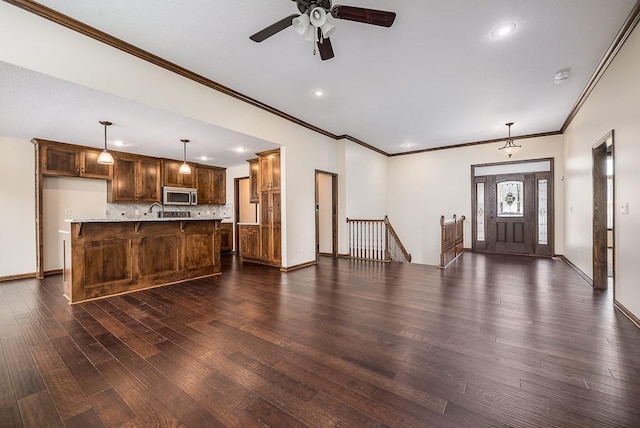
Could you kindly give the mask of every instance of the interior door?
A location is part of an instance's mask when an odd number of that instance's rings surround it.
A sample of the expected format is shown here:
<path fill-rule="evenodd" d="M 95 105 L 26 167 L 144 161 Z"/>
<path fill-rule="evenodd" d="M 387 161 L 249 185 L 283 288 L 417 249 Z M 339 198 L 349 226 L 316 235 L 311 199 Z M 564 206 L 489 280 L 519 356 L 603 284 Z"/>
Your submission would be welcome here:
<path fill-rule="evenodd" d="M 533 243 L 534 219 L 534 174 L 507 174 L 487 177 L 488 193 L 489 200 L 487 204 L 488 225 L 488 250 L 496 252 L 530 254 L 534 253 Z"/>

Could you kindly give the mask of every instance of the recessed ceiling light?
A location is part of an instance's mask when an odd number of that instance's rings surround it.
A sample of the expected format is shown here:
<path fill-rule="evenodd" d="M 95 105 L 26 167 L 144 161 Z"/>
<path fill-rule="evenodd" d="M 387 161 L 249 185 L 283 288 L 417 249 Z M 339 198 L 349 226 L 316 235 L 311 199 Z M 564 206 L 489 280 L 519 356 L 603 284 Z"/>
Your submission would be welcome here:
<path fill-rule="evenodd" d="M 236 150 L 238 153 L 243 153 L 247 151 L 248 149 L 244 147 L 240 147 L 236 148 Z"/>
<path fill-rule="evenodd" d="M 504 37 L 514 32 L 516 28 L 516 24 L 514 23 L 507 23 L 499 26 L 494 29 L 491 34 L 494 38 L 499 38 Z"/>
<path fill-rule="evenodd" d="M 554 79 L 554 83 L 557 85 L 565 83 L 566 81 L 570 76 L 570 71 L 572 71 L 568 68 L 560 70 L 555 74 Z"/>
<path fill-rule="evenodd" d="M 314 91 L 313 94 L 316 97 L 323 97 L 325 94 L 324 90 L 318 89 Z"/>
<path fill-rule="evenodd" d="M 113 142 L 114 145 L 119 147 L 123 147 L 127 146 L 127 143 L 123 141 L 119 140 L 117 140 Z"/>
<path fill-rule="evenodd" d="M 202 161 L 207 161 L 213 159 L 207 156 L 200 156 L 198 159 Z"/>
<path fill-rule="evenodd" d="M 414 143 L 405 143 L 401 145 L 404 148 L 410 148 L 416 146 L 416 144 Z"/>

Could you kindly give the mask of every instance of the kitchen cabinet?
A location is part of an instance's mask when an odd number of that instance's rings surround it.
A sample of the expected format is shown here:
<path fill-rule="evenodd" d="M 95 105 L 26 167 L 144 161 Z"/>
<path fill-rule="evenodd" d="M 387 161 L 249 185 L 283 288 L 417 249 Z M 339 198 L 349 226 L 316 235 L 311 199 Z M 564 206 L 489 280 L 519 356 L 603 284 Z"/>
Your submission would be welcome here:
<path fill-rule="evenodd" d="M 238 229 L 240 244 L 239 254 L 242 259 L 256 260 L 260 260 L 260 244 L 259 225 L 249 225 L 239 224 Z"/>
<path fill-rule="evenodd" d="M 254 159 L 248 160 L 249 166 L 249 186 L 250 192 L 249 203 L 258 203 L 259 201 L 259 157 Z"/>
<path fill-rule="evenodd" d="M 105 179 L 110 180 L 112 177 L 112 171 L 113 169 L 111 165 L 99 164 L 97 161 L 101 151 L 87 150 L 83 150 L 78 153 L 80 168 L 80 177 L 90 178 Z"/>
<path fill-rule="evenodd" d="M 259 153 L 260 199 L 260 258 L 264 263 L 280 266 L 282 257 L 281 254 L 281 197 L 280 184 L 281 180 L 280 167 L 280 155 L 279 150 Z"/>
<path fill-rule="evenodd" d="M 260 210 L 261 214 L 260 223 L 260 252 L 261 260 L 269 264 L 277 265 L 281 265 L 281 195 L 280 191 L 267 191 L 261 192 L 260 201 Z"/>
<path fill-rule="evenodd" d="M 113 177 L 112 181 L 108 182 L 108 202 L 161 202 L 161 163 L 159 159 L 155 158 L 139 156 L 124 156 L 116 155 L 114 159 Z"/>
<path fill-rule="evenodd" d="M 163 179 L 163 186 L 194 188 L 196 180 L 195 177 L 195 165 L 189 164 L 192 172 L 191 174 L 181 174 L 179 170 L 183 162 L 164 160 L 162 161 Z"/>
<path fill-rule="evenodd" d="M 46 142 L 40 142 L 40 150 L 41 168 L 43 175 L 52 176 L 63 176 L 105 179 L 109 180 L 112 176 L 112 167 L 109 165 L 98 164 L 97 161 L 100 151 L 98 150 L 87 149 L 62 143 Z"/>
<path fill-rule="evenodd" d="M 270 151 L 258 153 L 259 157 L 259 187 L 260 191 L 272 191 L 270 190 L 278 191 L 280 188 L 280 180 L 281 175 L 280 168 L 280 151 L 278 149 Z"/>
<path fill-rule="evenodd" d="M 195 169 L 196 175 L 196 183 L 198 199 L 198 204 L 209 204 L 224 205 L 226 202 L 226 169 L 217 167 L 211 167 L 198 165 Z"/>
<path fill-rule="evenodd" d="M 71 222 L 70 231 L 66 238 L 71 248 L 70 256 L 65 265 L 64 275 L 65 293 L 72 303 L 164 285 L 195 278 L 217 275 L 221 272 L 219 219 L 209 219 L 161 220 L 152 219 L 144 221 L 136 220 L 91 221 L 75 220 Z"/>
<path fill-rule="evenodd" d="M 233 249 L 233 223 L 220 223 L 220 233 L 221 251 L 227 252 L 231 252 Z"/>

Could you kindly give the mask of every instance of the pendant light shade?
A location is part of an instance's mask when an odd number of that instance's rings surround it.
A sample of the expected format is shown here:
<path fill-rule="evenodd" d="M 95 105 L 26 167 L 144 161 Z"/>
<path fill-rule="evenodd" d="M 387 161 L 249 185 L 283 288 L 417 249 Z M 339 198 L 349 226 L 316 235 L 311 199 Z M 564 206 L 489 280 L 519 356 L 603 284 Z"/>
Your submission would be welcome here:
<path fill-rule="evenodd" d="M 515 144 L 513 140 L 511 139 L 510 132 L 511 127 L 513 124 L 513 122 L 509 122 L 511 123 L 506 123 L 506 126 L 508 126 L 508 138 L 506 141 L 504 146 L 499 148 L 500 152 L 501 151 L 509 157 L 507 158 L 511 158 L 513 154 L 517 153 L 521 148 L 523 146 Z"/>
<path fill-rule="evenodd" d="M 113 156 L 108 152 L 107 147 L 107 127 L 112 125 L 112 123 L 108 121 L 99 121 L 100 124 L 104 126 L 104 149 L 98 157 L 97 162 L 98 164 L 113 165 L 114 161 Z"/>
<path fill-rule="evenodd" d="M 186 144 L 190 141 L 187 139 L 182 139 L 180 140 L 183 144 L 184 154 L 183 160 L 183 164 L 180 166 L 179 171 L 180 174 L 191 174 L 191 170 L 190 166 L 186 163 Z"/>

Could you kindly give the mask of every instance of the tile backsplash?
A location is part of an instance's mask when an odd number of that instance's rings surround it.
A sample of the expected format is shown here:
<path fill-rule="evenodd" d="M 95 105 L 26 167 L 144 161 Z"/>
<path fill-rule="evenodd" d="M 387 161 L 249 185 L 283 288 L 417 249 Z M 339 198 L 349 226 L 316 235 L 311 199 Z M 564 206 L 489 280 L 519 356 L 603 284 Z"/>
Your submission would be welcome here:
<path fill-rule="evenodd" d="M 123 218 L 143 218 L 149 216 L 158 217 L 157 213 L 162 207 L 154 205 L 151 213 L 148 213 L 152 203 L 107 203 L 106 208 L 106 218 L 110 219 Z M 229 203 L 224 205 L 208 205 L 186 206 L 164 206 L 164 211 L 191 211 L 190 217 L 207 217 L 228 219 L 232 219 L 233 209 L 233 204 Z"/>

